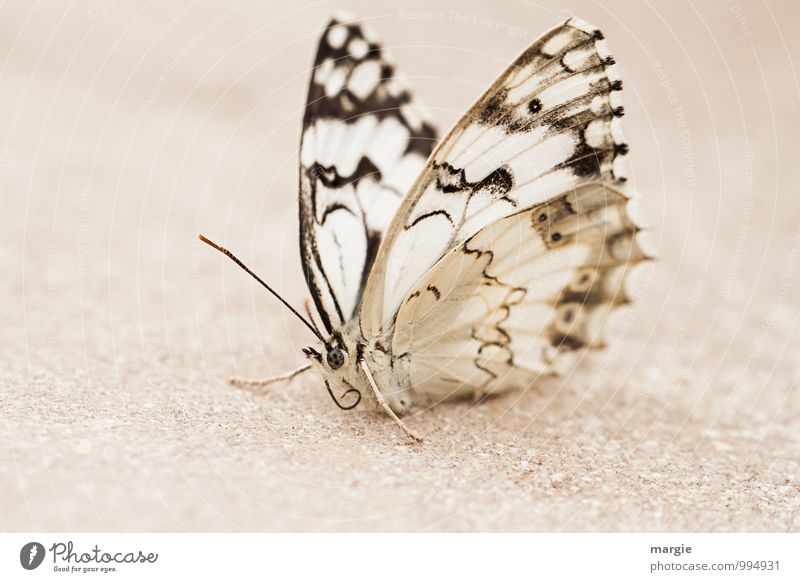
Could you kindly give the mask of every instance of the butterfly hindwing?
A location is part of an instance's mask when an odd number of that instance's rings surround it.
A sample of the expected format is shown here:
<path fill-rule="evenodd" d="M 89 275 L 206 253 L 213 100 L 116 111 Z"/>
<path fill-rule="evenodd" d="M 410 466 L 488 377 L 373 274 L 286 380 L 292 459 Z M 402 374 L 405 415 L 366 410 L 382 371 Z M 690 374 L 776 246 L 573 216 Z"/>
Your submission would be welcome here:
<path fill-rule="evenodd" d="M 400 305 L 431 268 L 450 251 L 491 224 L 590 182 L 617 183 L 624 181 L 627 149 L 618 125 L 623 112 L 620 99 L 621 84 L 615 63 L 599 30 L 577 19 L 572 19 L 542 36 L 508 67 L 441 142 L 401 206 L 388 231 L 366 289 L 359 321 L 365 337 L 380 338 L 391 334 Z"/>
<path fill-rule="evenodd" d="M 338 16 L 328 24 L 320 40 L 309 88 L 303 123 L 300 153 L 300 244 L 304 273 L 324 326 L 329 333 L 341 327 L 352 318 L 383 235 L 407 191 L 433 148 L 436 136 L 423 108 L 412 96 L 406 82 L 387 58 L 386 52 L 366 28 Z"/>
<path fill-rule="evenodd" d="M 611 309 L 629 301 L 624 288 L 625 275 L 645 257 L 636 239 L 637 228 L 626 213 L 627 197 L 613 189 L 597 183 L 586 185 L 490 224 L 449 252 L 406 297 L 398 313 L 392 347 L 399 364 L 409 373 L 411 386 L 424 387 L 423 395 L 433 401 L 468 393 L 484 394 L 527 385 L 538 375 L 563 371 L 569 357 L 584 349 L 602 345 L 602 327 Z"/>

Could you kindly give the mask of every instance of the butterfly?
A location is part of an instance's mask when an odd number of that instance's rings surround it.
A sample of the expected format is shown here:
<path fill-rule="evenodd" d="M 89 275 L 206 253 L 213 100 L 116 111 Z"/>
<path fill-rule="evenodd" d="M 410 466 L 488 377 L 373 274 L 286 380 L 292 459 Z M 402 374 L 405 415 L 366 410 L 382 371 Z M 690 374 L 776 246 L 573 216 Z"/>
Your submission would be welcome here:
<path fill-rule="evenodd" d="M 630 302 L 624 282 L 635 265 L 648 258 L 637 237 L 640 230 L 628 212 L 629 196 L 623 192 L 628 148 L 620 129 L 622 80 L 601 30 L 575 17 L 545 33 L 512 62 L 441 140 L 426 109 L 412 94 L 409 84 L 370 30 L 346 17 L 333 17 L 320 38 L 309 86 L 299 154 L 299 210 L 302 268 L 317 313 L 315 318 L 306 301 L 306 318 L 233 255 L 201 235 L 201 239 L 228 255 L 289 308 L 316 335 L 317 343 L 303 350 L 309 363 L 285 375 L 262 381 L 232 380 L 239 385 L 263 386 L 315 368 L 340 409 L 382 409 L 411 437 L 418 438 L 399 417 L 411 409 L 461 397 L 481 397 L 531 385 L 537 378 L 565 372 L 582 351 L 603 346 L 602 333 L 611 310 Z"/>

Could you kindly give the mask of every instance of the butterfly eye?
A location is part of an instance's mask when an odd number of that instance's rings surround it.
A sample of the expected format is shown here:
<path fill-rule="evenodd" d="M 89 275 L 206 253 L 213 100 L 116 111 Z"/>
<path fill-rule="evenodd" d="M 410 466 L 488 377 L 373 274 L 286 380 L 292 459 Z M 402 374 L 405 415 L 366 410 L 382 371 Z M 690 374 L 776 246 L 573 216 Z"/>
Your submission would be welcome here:
<path fill-rule="evenodd" d="M 327 352 L 326 360 L 328 364 L 331 369 L 335 370 L 339 368 L 344 364 L 345 358 L 344 352 L 340 348 L 335 348 Z"/>

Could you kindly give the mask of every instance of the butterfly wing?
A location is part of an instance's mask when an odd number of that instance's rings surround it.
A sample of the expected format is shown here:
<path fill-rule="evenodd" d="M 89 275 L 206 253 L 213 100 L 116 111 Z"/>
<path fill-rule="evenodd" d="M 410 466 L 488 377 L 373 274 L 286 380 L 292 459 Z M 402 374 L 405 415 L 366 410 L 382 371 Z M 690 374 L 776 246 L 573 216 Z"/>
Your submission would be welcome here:
<path fill-rule="evenodd" d="M 338 17 L 331 20 L 321 37 L 310 82 L 301 138 L 299 203 L 301 252 L 304 274 L 322 322 L 329 333 L 345 324 L 353 316 L 382 237 L 404 196 L 433 148 L 436 136 L 423 108 L 412 96 L 403 77 L 399 74 L 369 30 Z"/>
<path fill-rule="evenodd" d="M 528 385 L 537 375 L 563 371 L 571 357 L 583 349 L 601 346 L 603 325 L 612 309 L 629 301 L 624 288 L 626 274 L 646 257 L 636 240 L 637 228 L 626 212 L 628 199 L 620 192 L 596 182 L 576 189 L 494 222 L 460 244 L 440 260 L 404 300 L 397 317 L 392 349 L 399 366 L 405 366 L 413 388 L 434 401 L 466 393 L 485 393 Z"/>
<path fill-rule="evenodd" d="M 618 126 L 623 112 L 619 96 L 621 84 L 616 66 L 600 31 L 581 20 L 571 19 L 539 38 L 511 64 L 477 101 L 438 146 L 402 204 L 388 231 L 367 284 L 359 320 L 365 337 L 375 339 L 391 335 L 400 305 L 427 273 L 446 254 L 489 225 L 590 182 L 617 183 L 625 180 L 624 165 L 627 149 Z"/>

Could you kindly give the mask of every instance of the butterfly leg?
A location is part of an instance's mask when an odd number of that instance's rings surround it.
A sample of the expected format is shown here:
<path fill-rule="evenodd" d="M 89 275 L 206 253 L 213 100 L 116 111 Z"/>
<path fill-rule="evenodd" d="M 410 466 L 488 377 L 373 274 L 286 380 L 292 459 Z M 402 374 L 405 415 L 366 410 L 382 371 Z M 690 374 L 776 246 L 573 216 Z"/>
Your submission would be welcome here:
<path fill-rule="evenodd" d="M 311 364 L 306 364 L 290 372 L 267 379 L 250 379 L 238 377 L 231 377 L 228 382 L 234 386 L 251 391 L 255 394 L 260 395 L 264 395 L 267 391 L 265 388 L 270 385 L 282 381 L 291 382 L 297 376 L 311 368 Z"/>
<path fill-rule="evenodd" d="M 359 364 L 379 404 L 395 423 L 410 437 L 414 440 L 420 442 L 423 440 L 410 430 L 402 421 L 391 408 L 386 401 L 378 388 L 372 375 L 365 361 L 360 359 Z"/>

